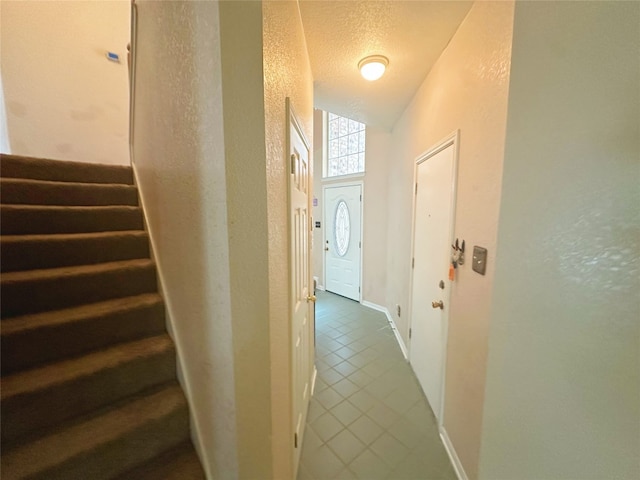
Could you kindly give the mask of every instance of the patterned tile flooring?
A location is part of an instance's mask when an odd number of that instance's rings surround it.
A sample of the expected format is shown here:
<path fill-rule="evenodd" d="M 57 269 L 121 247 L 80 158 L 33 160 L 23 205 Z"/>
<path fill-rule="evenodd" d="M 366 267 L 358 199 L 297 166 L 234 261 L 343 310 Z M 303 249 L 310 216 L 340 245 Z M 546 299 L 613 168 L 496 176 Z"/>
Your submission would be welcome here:
<path fill-rule="evenodd" d="M 316 364 L 318 371 L 314 395 L 311 400 L 302 450 L 298 480 L 363 479 L 424 480 L 455 480 L 456 476 L 439 437 L 436 421 L 410 366 L 404 359 L 393 332 L 384 314 L 342 297 L 326 292 L 318 292 L 316 311 Z"/>

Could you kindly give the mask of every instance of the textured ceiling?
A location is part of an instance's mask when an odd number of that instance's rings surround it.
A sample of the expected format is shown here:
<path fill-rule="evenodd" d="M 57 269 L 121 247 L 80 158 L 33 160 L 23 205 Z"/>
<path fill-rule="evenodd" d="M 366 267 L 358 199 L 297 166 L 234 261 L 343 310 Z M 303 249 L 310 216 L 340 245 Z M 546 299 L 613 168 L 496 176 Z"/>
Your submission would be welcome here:
<path fill-rule="evenodd" d="M 473 1 L 448 1 L 300 0 L 300 8 L 314 80 L 315 106 L 372 125 L 391 129 L 400 116 L 465 17 Z M 389 58 L 390 63 L 384 76 L 379 81 L 369 82 L 361 77 L 356 65 L 363 57 L 379 53 Z"/>

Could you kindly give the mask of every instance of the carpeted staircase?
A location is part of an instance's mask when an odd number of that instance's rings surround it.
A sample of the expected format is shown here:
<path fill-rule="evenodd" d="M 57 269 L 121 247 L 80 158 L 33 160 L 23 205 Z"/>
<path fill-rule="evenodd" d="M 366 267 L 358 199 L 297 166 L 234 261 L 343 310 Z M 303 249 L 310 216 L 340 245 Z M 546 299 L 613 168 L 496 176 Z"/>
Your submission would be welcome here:
<path fill-rule="evenodd" d="M 158 293 L 155 266 L 149 255 L 149 242 L 130 168 L 0 155 L 1 235 L 0 239 L 1 371 L 1 473 L 3 479 L 204 479 L 203 471 L 190 439 L 188 405 L 176 379 L 175 348 L 165 329 L 163 300 Z"/>

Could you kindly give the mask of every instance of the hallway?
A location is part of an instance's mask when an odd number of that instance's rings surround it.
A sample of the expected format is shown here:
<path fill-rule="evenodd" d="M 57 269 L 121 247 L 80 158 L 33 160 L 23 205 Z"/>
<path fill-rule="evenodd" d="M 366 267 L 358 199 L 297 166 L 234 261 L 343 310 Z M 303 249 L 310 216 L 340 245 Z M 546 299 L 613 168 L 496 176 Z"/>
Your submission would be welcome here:
<path fill-rule="evenodd" d="M 316 312 L 316 364 L 318 371 L 314 395 L 311 400 L 301 457 L 298 480 L 361 479 L 425 480 L 456 479 L 455 474 L 439 436 L 435 419 L 409 364 L 405 361 L 392 330 L 384 314 L 342 297 L 326 292 L 318 292 Z"/>

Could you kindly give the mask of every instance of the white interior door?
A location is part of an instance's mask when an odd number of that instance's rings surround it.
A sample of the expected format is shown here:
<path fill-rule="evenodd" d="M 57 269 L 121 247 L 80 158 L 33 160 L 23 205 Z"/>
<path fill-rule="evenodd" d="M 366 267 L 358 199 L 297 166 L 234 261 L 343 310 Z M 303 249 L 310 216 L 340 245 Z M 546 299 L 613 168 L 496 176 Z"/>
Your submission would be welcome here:
<path fill-rule="evenodd" d="M 294 472 L 297 472 L 311 391 L 311 385 L 314 367 L 313 362 L 313 320 L 315 298 L 310 289 L 311 280 L 310 261 L 310 240 L 311 223 L 309 214 L 310 202 L 311 174 L 309 158 L 309 148 L 297 121 L 290 110 L 289 138 L 291 171 L 290 178 L 290 250 L 291 261 L 290 284 L 292 348 L 292 396 L 293 412 L 292 416 L 294 437 L 292 443 L 294 451 Z"/>
<path fill-rule="evenodd" d="M 454 184 L 455 180 L 454 145 L 452 140 L 445 148 L 436 149 L 433 154 L 428 154 L 418 161 L 416 177 L 417 181 L 414 221 L 414 255 L 412 288 L 410 361 L 434 413 L 441 424 L 443 420 L 444 363 L 445 357 L 447 324 L 451 282 L 448 277 L 452 238 L 452 222 L 454 210 Z M 443 301 L 443 308 L 435 307 L 431 303 Z"/>
<path fill-rule="evenodd" d="M 361 245 L 361 218 L 362 186 L 358 185 L 336 186 L 325 187 L 324 192 L 325 256 L 325 286 L 326 290 L 357 301 L 360 301 Z"/>

